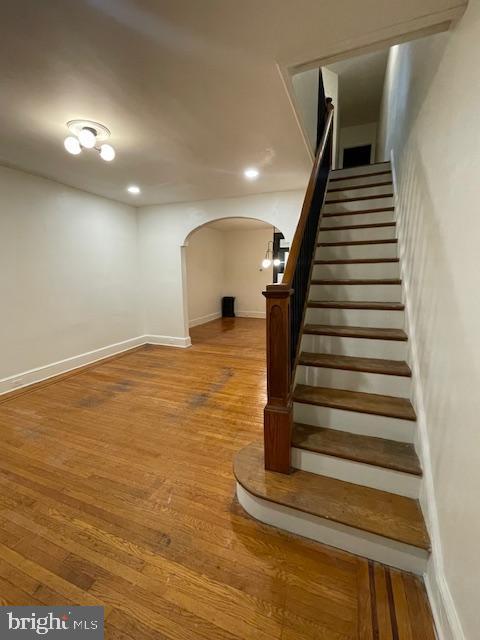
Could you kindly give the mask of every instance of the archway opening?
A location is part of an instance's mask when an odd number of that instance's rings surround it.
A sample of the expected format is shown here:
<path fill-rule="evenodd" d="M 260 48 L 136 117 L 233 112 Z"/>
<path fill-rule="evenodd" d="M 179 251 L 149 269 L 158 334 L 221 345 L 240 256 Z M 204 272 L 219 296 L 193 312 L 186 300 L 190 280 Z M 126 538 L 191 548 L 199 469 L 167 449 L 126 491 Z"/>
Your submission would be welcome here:
<path fill-rule="evenodd" d="M 236 218 L 230 217 L 211 221 L 198 227 L 190 233 L 185 244 L 185 314 L 187 321 L 188 330 L 225 317 L 265 319 L 265 300 L 262 294 L 268 284 L 280 280 L 288 254 L 282 232 L 269 223 L 255 218 Z"/>

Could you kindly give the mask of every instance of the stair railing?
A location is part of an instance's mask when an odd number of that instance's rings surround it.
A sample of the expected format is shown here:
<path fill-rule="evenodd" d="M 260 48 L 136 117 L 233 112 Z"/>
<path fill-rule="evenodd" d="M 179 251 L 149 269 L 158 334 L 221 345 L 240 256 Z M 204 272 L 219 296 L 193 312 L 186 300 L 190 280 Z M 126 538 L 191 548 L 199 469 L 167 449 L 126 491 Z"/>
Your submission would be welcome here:
<path fill-rule="evenodd" d="M 333 105 L 328 97 L 325 104 L 324 129 L 319 144 L 298 223 L 290 250 L 283 278 L 282 283 L 268 285 L 263 293 L 266 298 L 267 353 L 267 404 L 264 410 L 264 443 L 265 469 L 289 474 L 291 470 L 291 442 L 293 422 L 293 405 L 292 398 L 295 367 L 299 352 L 301 332 L 318 233 L 332 159 Z"/>

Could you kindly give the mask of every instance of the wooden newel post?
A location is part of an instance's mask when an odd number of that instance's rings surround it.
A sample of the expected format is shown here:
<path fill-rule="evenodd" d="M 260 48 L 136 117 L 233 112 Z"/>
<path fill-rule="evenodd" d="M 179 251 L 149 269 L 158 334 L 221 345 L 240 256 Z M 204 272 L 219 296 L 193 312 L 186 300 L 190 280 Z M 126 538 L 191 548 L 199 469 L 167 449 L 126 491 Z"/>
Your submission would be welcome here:
<path fill-rule="evenodd" d="M 283 473 L 291 473 L 291 440 L 293 420 L 293 413 L 291 395 L 290 330 L 290 301 L 292 293 L 290 286 L 283 284 L 268 285 L 263 294 L 266 298 L 267 361 L 267 404 L 264 410 L 264 443 L 265 469 Z"/>

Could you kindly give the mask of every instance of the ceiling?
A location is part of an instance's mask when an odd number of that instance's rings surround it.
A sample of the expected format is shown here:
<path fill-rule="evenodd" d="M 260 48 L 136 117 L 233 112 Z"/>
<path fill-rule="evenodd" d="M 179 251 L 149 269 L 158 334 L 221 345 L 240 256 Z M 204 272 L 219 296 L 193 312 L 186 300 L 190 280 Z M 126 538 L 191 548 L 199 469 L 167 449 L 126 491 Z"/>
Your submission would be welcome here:
<path fill-rule="evenodd" d="M 342 127 L 363 124 L 378 121 L 389 48 L 365 55 L 347 59 L 327 66 L 338 75 L 339 83 L 340 122 Z"/>
<path fill-rule="evenodd" d="M 276 63 L 283 67 L 323 57 L 336 48 L 350 46 L 361 38 L 370 41 L 440 20 L 440 12 L 458 5 L 457 0 L 404 0 L 385 9 L 383 0 L 365 0 L 359 13 L 356 0 L 113 0 L 3 0 L 0 27 L 0 162 L 97 194 L 138 205 L 213 198 L 306 187 L 311 161 Z M 109 127 L 118 157 L 110 164 L 101 161 L 93 151 L 70 157 L 63 148 L 67 120 L 79 118 L 95 120 Z M 256 182 L 246 182 L 241 171 L 250 164 L 261 168 L 261 176 Z M 138 184 L 143 192 L 135 198 L 126 192 L 127 184 Z"/>
<path fill-rule="evenodd" d="M 208 224 L 208 227 L 223 231 L 242 230 L 260 229 L 271 228 L 273 233 L 273 227 L 267 223 L 262 221 L 251 218 L 225 218 Z"/>

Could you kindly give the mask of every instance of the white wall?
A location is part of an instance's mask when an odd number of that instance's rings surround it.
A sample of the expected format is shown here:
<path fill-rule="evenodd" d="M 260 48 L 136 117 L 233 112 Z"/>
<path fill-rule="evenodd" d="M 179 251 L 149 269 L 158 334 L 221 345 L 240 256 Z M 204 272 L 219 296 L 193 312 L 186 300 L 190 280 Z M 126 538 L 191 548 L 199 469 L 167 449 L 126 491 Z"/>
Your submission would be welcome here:
<path fill-rule="evenodd" d="M 144 332 L 148 335 L 170 337 L 177 343 L 182 340 L 188 345 L 188 327 L 187 300 L 181 296 L 183 282 L 186 278 L 185 240 L 198 227 L 210 221 L 230 217 L 250 217 L 267 222 L 281 231 L 291 243 L 305 194 L 301 191 L 287 191 L 236 198 L 144 207 L 138 210 L 140 261 L 140 269 L 142 288 Z"/>
<path fill-rule="evenodd" d="M 1 298 L 0 343 L 0 392 L 33 380 L 27 376 L 24 380 L 1 380 L 43 366 L 137 337 L 140 333 L 140 318 L 137 294 L 138 285 L 137 234 L 136 214 L 133 208 L 12 169 L 0 167 L 0 286 Z"/>
<path fill-rule="evenodd" d="M 12 169 L 0 167 L 0 295 L 1 303 L 0 342 L 0 393 L 31 383 L 145 342 L 185 346 L 189 345 L 185 251 L 185 242 L 191 232 L 209 221 L 229 217 L 251 217 L 262 220 L 280 229 L 288 240 L 292 239 L 303 201 L 303 191 L 282 192 L 228 199 L 136 209 Z"/>
<path fill-rule="evenodd" d="M 480 0 L 471 0 L 464 17 L 451 32 L 395 47 L 391 51 L 386 77 L 379 140 L 379 159 L 388 159 L 392 150 L 396 173 L 400 242 L 407 295 L 409 325 L 415 381 L 415 397 L 425 478 L 422 503 L 427 513 L 434 551 L 428 573 L 428 584 L 442 637 L 475 640 L 479 633 L 480 552 L 478 547 L 480 538 L 480 335 L 479 190 L 480 160 Z"/>
<path fill-rule="evenodd" d="M 313 155 L 315 155 L 317 138 L 318 104 L 319 70 L 317 68 L 298 73 L 292 76 L 292 83 L 300 116 L 309 147 Z"/>
<path fill-rule="evenodd" d="M 302 124 L 312 155 L 316 154 L 317 136 L 318 110 L 318 91 L 319 69 L 315 68 L 292 75 L 292 83 L 298 109 Z M 338 82 L 338 74 L 325 67 L 321 67 L 325 96 L 332 98 L 335 109 L 334 116 L 333 149 L 333 168 L 337 167 L 337 159 L 338 149 L 340 113 Z"/>
<path fill-rule="evenodd" d="M 190 236 L 186 250 L 186 271 L 189 326 L 194 326 L 219 317 L 221 308 L 221 299 L 224 294 L 225 262 L 225 243 L 224 232 L 207 226 L 198 230 Z"/>
<path fill-rule="evenodd" d="M 372 145 L 370 161 L 375 163 L 377 139 L 377 128 L 378 126 L 376 122 L 344 127 L 340 128 L 339 159 L 339 168 L 343 167 L 343 151 L 346 148 L 371 144 Z"/>
<path fill-rule="evenodd" d="M 333 149 L 332 150 L 332 168 L 335 169 L 338 165 L 339 139 L 339 134 L 340 130 L 339 126 L 340 120 L 340 104 L 339 87 L 338 74 L 325 67 L 322 67 L 322 74 L 324 86 L 325 97 L 329 97 L 332 98 L 334 109 Z"/>
<path fill-rule="evenodd" d="M 261 292 L 273 281 L 273 268 L 261 269 L 261 263 L 266 251 L 268 242 L 273 240 L 273 227 L 243 229 L 219 230 L 207 225 L 190 234 L 186 248 L 186 272 L 188 307 L 188 323 L 190 327 L 210 321 L 221 316 L 221 297 L 226 296 L 235 296 L 235 314 L 241 317 L 265 317 L 265 299 Z"/>
<path fill-rule="evenodd" d="M 273 283 L 273 268 L 261 269 L 261 262 L 265 255 L 268 242 L 273 240 L 273 227 L 261 229 L 252 229 L 228 231 L 224 233 L 225 243 L 225 270 L 224 295 L 232 295 L 236 297 L 235 306 L 237 315 L 252 317 L 265 317 L 265 299 L 262 293 L 266 285 Z"/>

